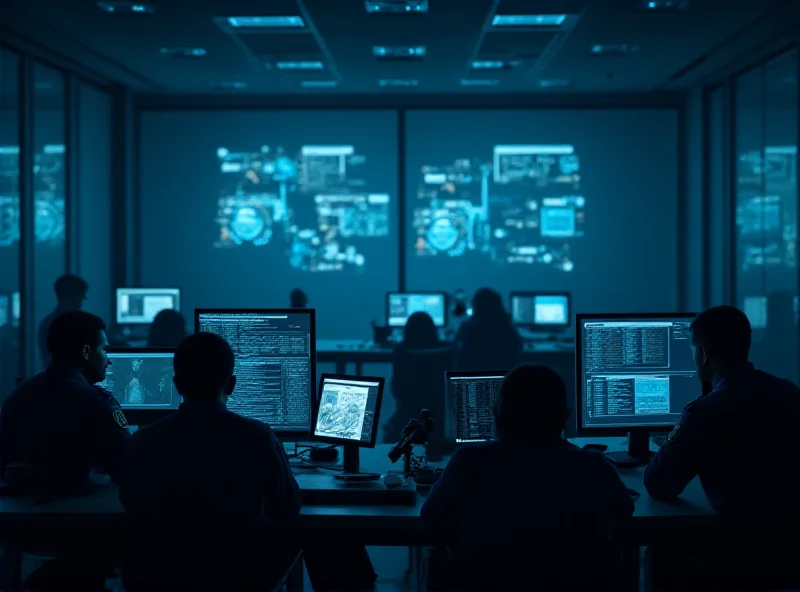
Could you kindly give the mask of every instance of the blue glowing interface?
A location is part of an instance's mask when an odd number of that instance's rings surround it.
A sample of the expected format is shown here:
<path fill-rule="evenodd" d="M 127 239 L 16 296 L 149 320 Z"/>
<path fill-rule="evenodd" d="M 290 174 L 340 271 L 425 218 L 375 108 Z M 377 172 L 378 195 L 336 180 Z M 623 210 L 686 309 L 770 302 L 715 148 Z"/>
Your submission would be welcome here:
<path fill-rule="evenodd" d="M 196 330 L 211 332 L 224 337 L 234 350 L 237 389 L 228 402 L 228 409 L 243 416 L 267 423 L 277 432 L 308 432 L 311 426 L 311 404 L 316 376 L 312 376 L 312 356 L 316 356 L 315 345 L 311 341 L 311 316 L 304 312 L 277 314 L 254 312 L 200 312 L 196 322 Z"/>
<path fill-rule="evenodd" d="M 109 352 L 108 356 L 111 363 L 106 372 L 106 379 L 99 385 L 109 390 L 124 409 L 176 409 L 182 401 L 173 383 L 173 353 Z"/>
<path fill-rule="evenodd" d="M 295 153 L 280 147 L 264 146 L 253 152 L 234 152 L 225 147 L 217 150 L 223 186 L 218 199 L 217 222 L 220 234 L 214 246 L 221 248 L 242 246 L 263 247 L 271 244 L 285 250 L 292 266 L 302 271 L 317 272 L 350 270 L 361 271 L 368 265 L 364 252 L 369 243 L 388 237 L 390 197 L 387 187 L 369 187 L 364 177 L 365 156 L 357 153 L 354 146 L 305 146 Z"/>
<path fill-rule="evenodd" d="M 453 400 L 455 407 L 455 418 L 456 422 L 455 439 L 457 443 L 465 443 L 486 441 L 495 438 L 495 427 L 493 411 L 505 374 L 504 372 L 487 372 L 480 375 L 474 374 L 461 376 L 448 374 L 447 378 L 448 400 Z"/>
<path fill-rule="evenodd" d="M 180 310 L 180 290 L 175 288 L 156 289 L 136 288 L 118 288 L 117 293 L 117 313 L 116 318 L 117 324 L 148 324 L 152 323 L 156 315 L 163 310 Z"/>
<path fill-rule="evenodd" d="M 796 242 L 797 236 L 797 146 L 768 146 L 763 151 L 749 151 L 740 155 L 737 170 L 737 222 L 739 267 L 743 272 L 762 266 L 783 266 L 794 269 L 797 264 Z"/>
<path fill-rule="evenodd" d="M 314 436 L 349 441 L 371 442 L 373 431 L 377 429 L 376 423 L 377 401 L 380 388 L 380 382 L 351 379 L 336 379 L 328 378 L 323 381 L 320 397 L 320 406 L 314 431 Z"/>
<path fill-rule="evenodd" d="M 448 164 L 432 163 L 422 167 L 413 211 L 414 249 L 417 257 L 470 257 L 502 264 L 543 264 L 568 272 L 575 267 L 570 254 L 570 241 L 583 236 L 585 199 L 580 190 L 580 160 L 572 145 L 495 145 L 492 159 L 462 157 Z"/>
<path fill-rule="evenodd" d="M 33 155 L 34 163 L 33 180 L 34 188 L 34 234 L 37 243 L 55 245 L 63 244 L 65 237 L 65 212 L 64 189 L 65 179 L 64 166 L 65 146 L 54 144 L 45 146 Z M 0 146 L 0 247 L 13 245 L 20 240 L 19 146 Z"/>
<path fill-rule="evenodd" d="M 0 328 L 9 325 L 18 326 L 20 322 L 21 313 L 20 292 L 14 292 L 12 293 L 0 294 Z"/>
<path fill-rule="evenodd" d="M 582 352 L 576 379 L 581 386 L 582 428 L 601 427 L 615 427 L 622 428 L 670 426 L 679 420 L 684 406 L 702 394 L 701 382 L 697 378 L 690 342 L 689 319 L 664 318 L 656 320 L 615 320 L 581 319 L 578 329 Z"/>
<path fill-rule="evenodd" d="M 511 298 L 511 311 L 513 323 L 522 326 L 563 327 L 568 326 L 570 321 L 569 296 L 565 295 L 521 294 L 514 294 Z"/>
<path fill-rule="evenodd" d="M 432 318 L 436 327 L 444 327 L 446 322 L 446 295 L 442 293 L 389 293 L 387 297 L 387 327 L 403 327 L 411 315 L 417 312 L 425 312 Z"/>

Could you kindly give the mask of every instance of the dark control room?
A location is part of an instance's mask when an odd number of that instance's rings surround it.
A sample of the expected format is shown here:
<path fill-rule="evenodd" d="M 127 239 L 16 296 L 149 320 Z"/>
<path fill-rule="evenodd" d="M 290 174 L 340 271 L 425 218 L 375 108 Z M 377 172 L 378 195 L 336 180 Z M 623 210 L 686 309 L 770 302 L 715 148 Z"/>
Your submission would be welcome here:
<path fill-rule="evenodd" d="M 797 437 L 800 429 L 800 294 L 798 181 L 800 0 L 3 0 L 0 11 L 0 591 L 212 592 L 725 591 L 800 591 Z"/>

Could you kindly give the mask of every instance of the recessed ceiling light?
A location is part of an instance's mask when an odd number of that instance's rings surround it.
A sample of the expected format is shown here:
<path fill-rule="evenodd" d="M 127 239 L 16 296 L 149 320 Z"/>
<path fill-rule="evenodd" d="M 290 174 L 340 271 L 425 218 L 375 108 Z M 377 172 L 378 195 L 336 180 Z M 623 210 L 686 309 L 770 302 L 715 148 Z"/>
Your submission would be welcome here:
<path fill-rule="evenodd" d="M 572 82 L 568 80 L 564 79 L 543 79 L 538 81 L 538 86 L 541 88 L 563 88 L 571 86 Z"/>
<path fill-rule="evenodd" d="M 373 52 L 374 56 L 383 60 L 418 60 L 424 58 L 426 54 L 426 46 L 373 46 Z"/>
<path fill-rule="evenodd" d="M 569 15 L 565 14 L 538 14 L 524 15 L 498 14 L 493 17 L 492 24 L 493 27 L 559 27 L 565 23 Z"/>
<path fill-rule="evenodd" d="M 391 79 L 379 80 L 379 86 L 384 87 L 404 88 L 415 87 L 419 85 L 417 80 Z"/>
<path fill-rule="evenodd" d="M 220 90 L 241 90 L 247 87 L 247 85 L 245 82 L 231 81 L 227 81 L 223 82 L 212 83 L 212 87 Z"/>
<path fill-rule="evenodd" d="M 376 14 L 423 14 L 428 12 L 429 3 L 428 0 L 365 0 L 365 8 L 367 13 Z"/>
<path fill-rule="evenodd" d="M 589 54 L 593 56 L 621 56 L 636 52 L 640 48 L 636 45 L 626 44 L 613 44 L 609 45 L 597 44 L 590 47 Z"/>
<path fill-rule="evenodd" d="M 641 8 L 650 11 L 675 11 L 684 10 L 690 6 L 690 0 L 641 0 Z"/>
<path fill-rule="evenodd" d="M 491 80 L 469 79 L 464 79 L 460 81 L 460 85 L 467 87 L 491 87 L 499 85 L 499 80 Z"/>
<path fill-rule="evenodd" d="M 325 67 L 323 61 L 279 61 L 275 63 L 275 67 L 279 70 L 288 71 L 311 70 L 324 70 Z"/>
<path fill-rule="evenodd" d="M 98 7 L 107 12 L 112 13 L 130 14 L 133 13 L 141 14 L 153 12 L 153 7 L 149 5 L 138 2 L 97 2 Z"/>
<path fill-rule="evenodd" d="M 338 82 L 334 80 L 327 80 L 323 81 L 304 81 L 300 83 L 303 88 L 319 88 L 317 89 L 326 88 L 334 88 L 338 86 Z"/>
<path fill-rule="evenodd" d="M 227 17 L 226 22 L 230 27 L 238 29 L 258 29 L 281 28 L 305 28 L 305 23 L 301 16 L 242 16 L 238 17 Z"/>
<path fill-rule="evenodd" d="M 167 56 L 174 57 L 198 58 L 208 56 L 207 51 L 203 48 L 183 47 L 166 47 L 160 49 L 160 53 Z"/>

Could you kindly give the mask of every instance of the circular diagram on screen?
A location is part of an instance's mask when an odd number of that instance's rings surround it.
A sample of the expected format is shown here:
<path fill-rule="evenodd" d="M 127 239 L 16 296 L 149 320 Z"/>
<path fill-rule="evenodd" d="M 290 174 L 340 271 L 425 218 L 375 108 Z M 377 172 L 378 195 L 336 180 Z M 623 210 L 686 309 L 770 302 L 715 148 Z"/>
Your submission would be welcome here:
<path fill-rule="evenodd" d="M 427 231 L 427 243 L 435 250 L 453 256 L 459 255 L 464 252 L 463 236 L 461 227 L 454 218 L 447 216 L 442 216 L 433 220 Z"/>
<path fill-rule="evenodd" d="M 40 200 L 36 202 L 35 221 L 35 236 L 37 241 L 42 242 L 47 242 L 61 238 L 64 226 L 63 212 L 54 204 L 48 201 Z"/>
<path fill-rule="evenodd" d="M 272 236 L 271 220 L 268 211 L 258 204 L 247 204 L 241 206 L 234 210 L 232 214 L 229 226 L 231 237 L 234 241 L 240 244 L 244 242 L 251 242 L 257 246 L 265 245 L 269 242 Z"/>
<path fill-rule="evenodd" d="M 273 178 L 276 180 L 286 180 L 294 178 L 297 176 L 297 168 L 294 162 L 289 158 L 285 156 L 279 156 L 274 163 L 274 171 Z"/>

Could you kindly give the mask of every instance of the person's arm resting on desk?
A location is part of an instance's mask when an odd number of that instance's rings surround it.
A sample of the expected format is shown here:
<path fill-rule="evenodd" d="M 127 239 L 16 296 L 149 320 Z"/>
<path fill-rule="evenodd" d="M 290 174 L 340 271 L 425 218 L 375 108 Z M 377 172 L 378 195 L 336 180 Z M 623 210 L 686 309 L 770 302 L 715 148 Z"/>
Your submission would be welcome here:
<path fill-rule="evenodd" d="M 700 470 L 709 440 L 713 437 L 706 424 L 702 410 L 689 408 L 697 406 L 691 405 L 684 410 L 682 417 L 645 470 L 644 477 L 644 485 L 651 498 L 663 500 L 674 498 L 680 495 L 691 480 L 697 476 Z"/>
<path fill-rule="evenodd" d="M 467 462 L 464 457 L 467 449 L 459 449 L 450 459 L 441 475 L 431 490 L 419 513 L 424 523 L 433 530 L 445 530 L 452 524 L 452 520 L 458 511 L 459 497 L 465 486 L 465 482 L 463 473 L 466 467 Z"/>
<path fill-rule="evenodd" d="M 128 424 L 124 413 L 114 398 L 109 396 L 109 401 L 97 396 L 87 396 L 90 402 L 87 406 L 88 415 L 84 420 L 90 422 L 90 432 L 93 436 L 94 453 L 99 464 L 114 483 L 119 483 L 127 449 L 131 436 L 128 430 Z"/>

